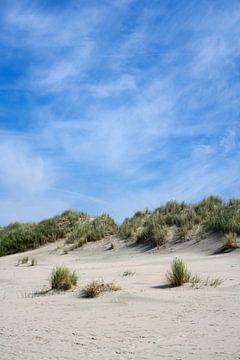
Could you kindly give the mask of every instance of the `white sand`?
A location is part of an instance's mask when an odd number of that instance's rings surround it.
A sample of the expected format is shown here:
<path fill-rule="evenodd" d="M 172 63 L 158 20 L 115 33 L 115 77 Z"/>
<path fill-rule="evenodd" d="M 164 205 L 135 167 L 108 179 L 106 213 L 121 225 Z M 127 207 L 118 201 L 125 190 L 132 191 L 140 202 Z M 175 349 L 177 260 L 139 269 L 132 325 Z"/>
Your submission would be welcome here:
<path fill-rule="evenodd" d="M 205 359 L 240 359 L 240 255 L 238 251 L 223 255 L 210 256 L 196 248 L 177 249 L 177 253 L 144 251 L 138 248 L 122 248 L 117 250 L 107 251 L 106 240 L 97 244 L 91 244 L 82 249 L 61 256 L 59 251 L 54 251 L 56 244 L 52 244 L 26 254 L 37 259 L 38 263 L 35 267 L 15 266 L 20 254 L 0 258 L 0 360 L 25 359 L 23 360 L 48 359 L 152 359 Z M 95 299 L 84 299 L 79 296 L 79 289 L 65 293 L 31 298 L 29 294 L 48 285 L 48 278 L 53 266 L 63 263 L 76 270 L 79 277 L 79 288 L 91 280 L 102 278 L 107 281 L 115 280 L 124 290 L 106 294 Z M 167 289 L 161 288 L 165 281 L 165 273 L 175 255 L 181 256 L 187 263 L 192 272 L 197 272 L 203 277 L 220 277 L 225 281 L 217 288 L 207 287 L 194 289 L 187 285 L 179 288 Z M 126 269 L 136 272 L 133 276 L 121 276 Z"/>

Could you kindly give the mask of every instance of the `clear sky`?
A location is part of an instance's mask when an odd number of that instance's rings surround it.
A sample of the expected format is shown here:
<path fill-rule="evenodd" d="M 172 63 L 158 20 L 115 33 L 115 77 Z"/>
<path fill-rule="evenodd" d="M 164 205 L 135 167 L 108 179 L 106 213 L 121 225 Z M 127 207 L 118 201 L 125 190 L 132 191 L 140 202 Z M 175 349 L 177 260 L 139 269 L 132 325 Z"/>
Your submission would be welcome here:
<path fill-rule="evenodd" d="M 28 1 L 0 0 L 1 9 L 0 16 L 0 224 L 16 221 L 32 221 L 56 214 L 68 208 L 74 208 L 93 214 L 109 211 L 118 221 L 139 209 L 154 208 L 172 197 L 178 200 L 195 201 L 211 193 L 225 197 L 240 196 L 240 106 L 240 0 L 87 0 L 42 0 Z"/>

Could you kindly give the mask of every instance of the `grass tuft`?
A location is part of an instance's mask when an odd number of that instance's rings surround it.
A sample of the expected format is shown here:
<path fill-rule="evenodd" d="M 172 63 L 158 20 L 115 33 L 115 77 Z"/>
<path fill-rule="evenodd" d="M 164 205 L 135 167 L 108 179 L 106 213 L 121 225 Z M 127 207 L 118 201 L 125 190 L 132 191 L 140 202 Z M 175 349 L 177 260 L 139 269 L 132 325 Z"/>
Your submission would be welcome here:
<path fill-rule="evenodd" d="M 227 234 L 226 234 L 224 238 L 224 246 L 230 248 L 236 248 L 237 246 L 237 235 L 235 233 L 231 233 L 231 232 Z"/>
<path fill-rule="evenodd" d="M 124 271 L 122 275 L 123 277 L 128 276 L 132 276 L 136 273 L 130 270 L 125 270 L 127 271 Z"/>
<path fill-rule="evenodd" d="M 102 280 L 94 280 L 88 284 L 83 288 L 82 293 L 82 297 L 89 298 L 94 298 L 98 296 L 102 293 L 112 291 L 116 291 L 121 290 L 121 287 L 120 287 L 113 282 L 109 283 L 106 283 Z"/>
<path fill-rule="evenodd" d="M 183 260 L 176 257 L 173 261 L 171 265 L 171 270 L 166 273 L 166 278 L 168 282 L 171 287 L 177 287 L 182 285 L 182 284 L 190 282 L 191 278 L 191 273 L 188 269 L 187 266 Z"/>
<path fill-rule="evenodd" d="M 68 290 L 77 285 L 77 281 L 78 279 L 76 273 L 65 266 L 56 266 L 58 267 L 54 268 L 51 274 L 50 281 L 51 285 L 51 289 L 56 290 Z"/>

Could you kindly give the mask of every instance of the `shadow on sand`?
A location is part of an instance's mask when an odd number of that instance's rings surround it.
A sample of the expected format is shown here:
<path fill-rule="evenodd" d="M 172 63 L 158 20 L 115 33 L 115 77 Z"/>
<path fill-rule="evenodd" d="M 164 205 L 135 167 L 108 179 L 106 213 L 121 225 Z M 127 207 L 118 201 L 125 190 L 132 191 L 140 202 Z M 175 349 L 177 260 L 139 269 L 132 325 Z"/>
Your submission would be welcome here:
<path fill-rule="evenodd" d="M 213 252 L 211 255 L 219 255 L 229 253 L 234 251 L 238 249 L 238 247 L 228 246 L 224 245 L 222 246 Z"/>
<path fill-rule="evenodd" d="M 159 285 L 151 286 L 151 288 L 156 289 L 166 289 L 173 288 L 168 284 L 161 284 L 163 285 Z"/>
<path fill-rule="evenodd" d="M 142 252 L 146 252 L 152 250 L 156 247 L 153 242 L 154 241 L 145 241 L 147 242 L 139 243 L 135 242 L 127 245 L 128 248 L 130 249 L 134 249 L 138 250 Z"/>

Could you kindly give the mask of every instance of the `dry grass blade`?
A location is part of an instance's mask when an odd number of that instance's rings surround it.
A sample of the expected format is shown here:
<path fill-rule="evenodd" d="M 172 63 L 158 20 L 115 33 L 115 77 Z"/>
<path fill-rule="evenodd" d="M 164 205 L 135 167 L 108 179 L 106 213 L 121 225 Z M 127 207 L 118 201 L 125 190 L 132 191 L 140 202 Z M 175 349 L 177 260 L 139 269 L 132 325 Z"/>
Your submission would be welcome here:
<path fill-rule="evenodd" d="M 82 291 L 82 297 L 89 298 L 94 298 L 98 296 L 102 293 L 110 291 L 116 291 L 121 290 L 121 287 L 117 285 L 113 282 L 109 283 L 105 283 L 103 280 L 93 280 L 93 281 L 86 285 L 84 289 Z"/>

